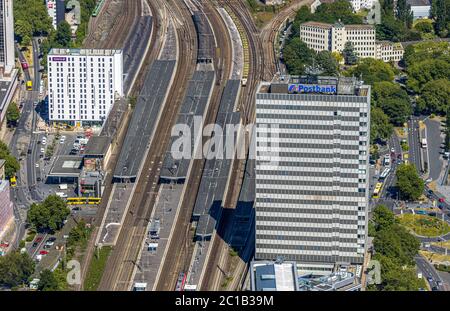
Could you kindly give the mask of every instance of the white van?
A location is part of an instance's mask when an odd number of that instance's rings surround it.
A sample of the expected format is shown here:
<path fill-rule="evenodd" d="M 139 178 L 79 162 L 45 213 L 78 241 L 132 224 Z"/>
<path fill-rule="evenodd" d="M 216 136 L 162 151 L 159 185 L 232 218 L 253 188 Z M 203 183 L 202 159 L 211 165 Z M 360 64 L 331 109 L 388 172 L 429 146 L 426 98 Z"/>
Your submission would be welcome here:
<path fill-rule="evenodd" d="M 66 194 L 62 192 L 56 192 L 55 194 L 60 197 L 63 198 L 67 198 L 68 197 L 67 194 Z"/>

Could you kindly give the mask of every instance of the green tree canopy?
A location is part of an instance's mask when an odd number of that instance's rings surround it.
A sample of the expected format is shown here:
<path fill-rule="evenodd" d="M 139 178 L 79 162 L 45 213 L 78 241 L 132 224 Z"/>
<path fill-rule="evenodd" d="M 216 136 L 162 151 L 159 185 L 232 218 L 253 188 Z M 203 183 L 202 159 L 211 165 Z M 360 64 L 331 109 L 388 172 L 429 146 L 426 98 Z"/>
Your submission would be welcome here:
<path fill-rule="evenodd" d="M 337 76 L 339 72 L 339 65 L 336 59 L 331 52 L 325 50 L 320 52 L 319 52 L 315 55 L 314 60 L 315 58 L 315 62 L 323 71 L 322 75 L 333 76 Z"/>
<path fill-rule="evenodd" d="M 45 269 L 40 274 L 40 280 L 38 284 L 38 290 L 43 291 L 54 291 L 58 290 L 58 282 L 52 271 Z"/>
<path fill-rule="evenodd" d="M 19 37 L 19 39 L 26 39 L 30 38 L 34 35 L 41 34 L 45 35 L 49 33 L 53 29 L 52 25 L 52 21 L 50 17 L 47 12 L 45 1 L 37 0 L 16 0 L 13 2 L 14 8 L 15 30 Z"/>
<path fill-rule="evenodd" d="M 8 123 L 14 125 L 16 124 L 20 117 L 20 111 L 16 103 L 15 102 L 11 102 L 7 109 L 6 118 Z"/>
<path fill-rule="evenodd" d="M 63 21 L 58 24 L 57 31 L 55 37 L 55 43 L 56 43 L 61 47 L 68 48 L 72 46 L 71 41 L 72 43 L 72 33 L 71 28 L 67 21 Z"/>
<path fill-rule="evenodd" d="M 397 186 L 400 192 L 400 195 L 403 199 L 415 201 L 422 195 L 424 188 L 424 182 L 419 176 L 414 165 L 412 164 L 402 164 L 398 166 L 396 174 L 397 180 Z"/>
<path fill-rule="evenodd" d="M 407 119 L 412 112 L 412 108 L 408 94 L 399 85 L 392 82 L 387 81 L 383 81 L 374 83 L 372 93 L 372 102 L 375 107 L 381 108 L 386 115 L 389 116 L 391 122 L 395 125 L 402 125 Z"/>
<path fill-rule="evenodd" d="M 359 77 L 361 76 L 365 83 L 373 85 L 375 82 L 386 81 L 392 81 L 394 78 L 395 72 L 393 68 L 390 64 L 386 63 L 381 60 L 370 58 L 362 58 L 356 67 L 351 68 L 347 74 L 351 76 L 352 75 Z"/>
<path fill-rule="evenodd" d="M 63 199 L 56 195 L 50 195 L 41 203 L 33 203 L 30 208 L 28 212 L 28 221 L 32 224 L 39 230 L 49 230 L 54 231 L 59 230 L 63 226 L 63 222 L 67 217 L 70 213 L 70 209 L 67 207 L 67 203 Z"/>
<path fill-rule="evenodd" d="M 358 57 L 355 51 L 353 43 L 349 41 L 348 40 L 345 44 L 344 48 L 342 53 L 344 58 L 345 64 L 350 65 L 355 65 L 358 61 Z"/>
<path fill-rule="evenodd" d="M 450 50 L 450 43 L 444 41 L 440 42 L 436 41 L 424 41 L 415 44 L 409 45 L 405 48 L 404 57 L 405 64 L 408 66 L 427 60 L 432 59 L 445 59 L 449 60 Z"/>
<path fill-rule="evenodd" d="M 414 26 L 414 28 L 422 33 L 432 33 L 434 32 L 433 25 L 429 20 L 420 20 L 422 21 L 418 21 Z"/>
<path fill-rule="evenodd" d="M 371 107 L 371 132 L 370 137 L 372 145 L 375 141 L 379 140 L 383 141 L 387 141 L 393 132 L 393 127 L 388 116 L 384 113 L 382 109 L 378 107 Z"/>
<path fill-rule="evenodd" d="M 13 251 L 2 257 L 0 257 L 0 285 L 9 287 L 13 287 L 28 283 L 30 277 L 34 272 L 35 265 L 33 261 L 27 253 L 21 254 L 17 251 Z"/>
<path fill-rule="evenodd" d="M 408 87 L 417 93 L 421 93 L 427 83 L 433 80 L 442 79 L 450 80 L 450 62 L 442 59 L 428 59 L 421 62 L 415 63 L 408 67 L 407 71 L 408 73 L 408 79 L 407 83 Z"/>
<path fill-rule="evenodd" d="M 437 80 L 433 80 L 425 84 L 422 93 L 417 101 L 417 108 L 423 112 L 431 113 L 435 113 L 443 115 L 447 112 L 450 107 L 450 81 L 446 79 L 439 79 Z"/>
<path fill-rule="evenodd" d="M 374 223 L 376 231 L 380 231 L 382 229 L 389 229 L 394 225 L 399 223 L 396 221 L 394 213 L 388 208 L 384 205 L 378 205 L 374 210 L 373 212 L 372 219 Z"/>
<path fill-rule="evenodd" d="M 4 142 L 0 141 L 0 159 L 4 159 L 5 161 L 5 172 L 6 178 L 10 178 L 13 177 L 20 168 L 20 165 L 16 158 L 13 155 L 12 156 L 8 147 Z"/>
<path fill-rule="evenodd" d="M 310 20 L 315 21 L 329 23 L 334 23 L 340 21 L 345 24 L 363 24 L 362 17 L 357 15 L 353 13 L 353 9 L 351 3 L 347 1 L 343 0 L 339 0 L 332 3 L 323 3 L 319 6 L 317 8 L 315 12 L 312 16 Z"/>
<path fill-rule="evenodd" d="M 298 38 L 294 38 L 289 41 L 286 45 L 284 49 L 284 57 L 287 68 L 290 74 L 295 75 L 300 75 L 304 73 L 305 67 L 306 65 L 311 64 L 315 54 L 313 50 L 309 49 L 307 45 L 302 41 Z"/>

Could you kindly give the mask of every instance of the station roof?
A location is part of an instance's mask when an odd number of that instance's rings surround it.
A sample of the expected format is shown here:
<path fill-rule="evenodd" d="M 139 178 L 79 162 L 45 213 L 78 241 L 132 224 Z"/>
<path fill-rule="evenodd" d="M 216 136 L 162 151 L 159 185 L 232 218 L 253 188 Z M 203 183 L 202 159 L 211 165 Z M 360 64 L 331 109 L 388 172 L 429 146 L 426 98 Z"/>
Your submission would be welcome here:
<path fill-rule="evenodd" d="M 110 145 L 110 138 L 106 136 L 95 136 L 90 138 L 86 146 L 84 153 L 85 156 L 104 156 L 108 150 L 108 149 Z"/>

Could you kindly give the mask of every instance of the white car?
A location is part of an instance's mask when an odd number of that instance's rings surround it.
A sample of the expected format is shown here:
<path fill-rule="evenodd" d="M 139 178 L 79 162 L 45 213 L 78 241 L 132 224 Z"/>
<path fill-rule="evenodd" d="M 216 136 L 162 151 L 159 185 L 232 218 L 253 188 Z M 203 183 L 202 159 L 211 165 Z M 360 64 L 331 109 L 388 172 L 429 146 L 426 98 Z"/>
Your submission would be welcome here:
<path fill-rule="evenodd" d="M 39 164 L 37 162 L 35 165 L 36 168 L 39 168 Z"/>
<path fill-rule="evenodd" d="M 41 153 L 45 153 L 45 148 L 42 148 L 40 149 Z"/>

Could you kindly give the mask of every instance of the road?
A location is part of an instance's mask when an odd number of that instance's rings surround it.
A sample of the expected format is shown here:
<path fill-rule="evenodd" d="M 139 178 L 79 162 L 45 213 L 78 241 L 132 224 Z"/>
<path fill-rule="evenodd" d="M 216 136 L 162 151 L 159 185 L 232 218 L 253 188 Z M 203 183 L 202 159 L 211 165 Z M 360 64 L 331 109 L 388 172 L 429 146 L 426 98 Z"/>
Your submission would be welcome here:
<path fill-rule="evenodd" d="M 425 121 L 427 137 L 428 153 L 429 159 L 429 163 L 428 167 L 429 171 L 429 178 L 432 178 L 432 180 L 438 180 L 442 170 L 443 162 L 441 155 L 442 150 L 441 145 L 443 141 L 443 137 L 441 135 L 441 127 L 439 121 L 428 118 Z"/>
<path fill-rule="evenodd" d="M 445 290 L 442 279 L 435 269 L 426 259 L 419 255 L 414 257 L 416 263 L 419 270 L 422 272 L 423 276 L 429 283 L 432 288 L 436 288 L 443 291 Z M 441 285 L 438 285 L 438 281 L 439 283 Z"/>
<path fill-rule="evenodd" d="M 419 117 L 412 116 L 408 123 L 408 131 L 409 157 L 408 161 L 413 164 L 414 164 L 420 175 L 422 170 L 421 165 L 421 150 L 419 138 Z"/>

